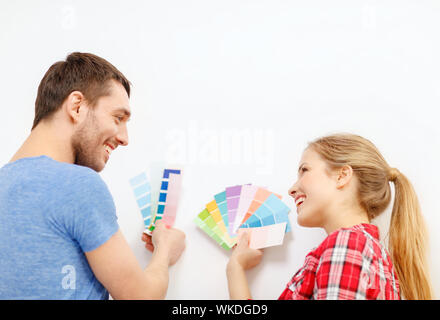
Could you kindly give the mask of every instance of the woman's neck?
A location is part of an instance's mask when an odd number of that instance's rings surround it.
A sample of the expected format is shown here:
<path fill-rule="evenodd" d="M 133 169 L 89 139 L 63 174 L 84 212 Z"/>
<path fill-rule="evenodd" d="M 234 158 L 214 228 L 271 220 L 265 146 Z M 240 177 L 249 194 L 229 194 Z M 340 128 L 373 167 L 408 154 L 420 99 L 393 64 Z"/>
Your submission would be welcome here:
<path fill-rule="evenodd" d="M 354 207 L 350 208 L 341 208 L 333 213 L 328 215 L 328 219 L 327 219 L 322 227 L 324 228 L 327 234 L 331 234 L 333 232 L 342 228 L 349 228 L 359 224 L 366 223 L 370 223 L 370 221 L 366 212 L 366 211 L 359 207 Z"/>

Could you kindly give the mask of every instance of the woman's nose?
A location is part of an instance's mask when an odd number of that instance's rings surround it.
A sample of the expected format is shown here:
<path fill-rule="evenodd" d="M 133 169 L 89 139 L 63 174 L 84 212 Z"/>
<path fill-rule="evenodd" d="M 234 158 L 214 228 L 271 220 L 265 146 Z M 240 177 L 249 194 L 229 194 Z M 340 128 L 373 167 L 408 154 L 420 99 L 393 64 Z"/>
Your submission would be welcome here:
<path fill-rule="evenodd" d="M 288 194 L 292 197 L 294 198 L 297 191 L 296 183 L 288 190 Z"/>

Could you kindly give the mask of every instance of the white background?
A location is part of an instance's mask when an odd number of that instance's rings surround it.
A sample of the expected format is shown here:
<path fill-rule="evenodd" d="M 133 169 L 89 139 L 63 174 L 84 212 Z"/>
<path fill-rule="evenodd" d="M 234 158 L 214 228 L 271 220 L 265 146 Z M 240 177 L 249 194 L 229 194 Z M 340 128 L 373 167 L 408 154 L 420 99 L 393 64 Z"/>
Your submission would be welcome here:
<path fill-rule="evenodd" d="M 133 84 L 131 103 L 133 115 L 129 125 L 130 145 L 114 152 L 102 175 L 114 196 L 121 228 L 142 266 L 146 266 L 151 256 L 140 240 L 143 223 L 128 183 L 129 178 L 144 170 L 155 176 L 158 168 L 171 162 L 185 167 L 184 191 L 175 225 L 187 234 L 187 249 L 178 264 L 171 268 L 167 299 L 228 299 L 225 268 L 229 255 L 196 227 L 192 221 L 214 194 L 231 185 L 253 182 L 283 195 L 284 202 L 292 207 L 292 200 L 287 197 L 287 190 L 295 180 L 298 162 L 306 144 L 319 136 L 340 131 L 360 134 L 376 144 L 390 164 L 408 176 L 415 186 L 430 233 L 432 280 L 437 298 L 440 294 L 440 210 L 439 199 L 440 127 L 438 121 L 440 101 L 440 3 L 436 1 L 354 1 L 208 0 L 116 1 L 2 1 L 0 7 L 0 65 L 2 165 L 9 160 L 30 132 L 38 84 L 49 66 L 74 51 L 91 52 L 104 57 L 122 71 Z M 296 210 L 291 211 L 293 230 L 282 246 L 265 250 L 263 262 L 247 275 L 255 299 L 275 299 L 303 262 L 305 255 L 325 238 L 324 230 L 300 228 L 296 222 Z M 377 222 L 384 237 L 387 232 L 390 209 Z M 158 182 L 153 180 L 153 188 L 159 188 Z"/>

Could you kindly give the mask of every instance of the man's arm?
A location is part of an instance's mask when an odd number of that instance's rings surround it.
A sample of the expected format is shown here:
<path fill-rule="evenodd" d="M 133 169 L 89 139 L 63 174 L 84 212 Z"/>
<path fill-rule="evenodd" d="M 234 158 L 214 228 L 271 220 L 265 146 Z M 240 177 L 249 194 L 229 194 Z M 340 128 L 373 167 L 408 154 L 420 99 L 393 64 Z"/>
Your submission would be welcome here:
<path fill-rule="evenodd" d="M 161 299 L 165 298 L 168 286 L 169 275 L 168 268 L 177 261 L 185 247 L 184 240 L 185 236 L 183 232 L 174 228 L 168 229 L 160 220 L 153 233 L 152 242 L 154 246 L 152 258 L 146 269 L 142 270 L 134 254 L 125 239 L 120 229 L 106 242 L 96 249 L 85 253 L 93 272 L 97 278 L 109 292 L 114 299 Z"/>

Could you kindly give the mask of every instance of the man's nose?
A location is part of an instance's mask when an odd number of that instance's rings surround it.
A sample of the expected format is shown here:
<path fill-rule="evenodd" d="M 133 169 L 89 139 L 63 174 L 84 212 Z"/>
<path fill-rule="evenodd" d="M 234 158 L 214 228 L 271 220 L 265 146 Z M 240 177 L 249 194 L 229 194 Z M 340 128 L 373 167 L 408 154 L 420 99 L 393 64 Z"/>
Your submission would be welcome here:
<path fill-rule="evenodd" d="M 127 146 L 129 142 L 128 135 L 128 131 L 126 125 L 124 125 L 120 130 L 117 135 L 116 138 L 119 144 L 123 146 Z"/>

